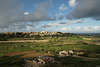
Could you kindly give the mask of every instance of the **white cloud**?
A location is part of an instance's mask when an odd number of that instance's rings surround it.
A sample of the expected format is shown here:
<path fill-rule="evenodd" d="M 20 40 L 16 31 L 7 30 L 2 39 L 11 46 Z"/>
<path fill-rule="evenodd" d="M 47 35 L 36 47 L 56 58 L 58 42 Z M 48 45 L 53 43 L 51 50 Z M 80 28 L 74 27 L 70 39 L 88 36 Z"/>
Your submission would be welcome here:
<path fill-rule="evenodd" d="M 100 30 L 100 26 L 96 26 L 95 25 L 94 30 Z"/>
<path fill-rule="evenodd" d="M 86 21 L 88 20 L 68 20 L 66 21 L 60 21 L 55 23 L 51 23 L 40 26 L 44 28 L 55 26 L 56 27 L 63 25 L 68 25 L 77 23 L 81 23 Z"/>
<path fill-rule="evenodd" d="M 60 28 L 59 30 L 64 32 L 68 31 L 73 32 L 82 32 L 83 33 L 90 32 L 94 33 L 92 32 L 99 33 L 100 33 L 99 30 L 100 32 L 100 26 L 96 26 L 92 27 L 90 26 L 86 26 L 88 27 L 81 27 L 69 28 L 63 27 L 65 28 Z"/>
<path fill-rule="evenodd" d="M 71 0 L 68 2 L 69 6 L 74 7 L 76 5 L 75 0 Z"/>
<path fill-rule="evenodd" d="M 61 4 L 59 8 L 59 10 L 67 10 L 68 8 L 65 4 Z"/>
<path fill-rule="evenodd" d="M 18 23 L 18 22 L 22 23 L 25 22 L 23 23 L 29 22 L 33 22 L 33 23 L 41 21 L 55 21 L 56 19 L 56 17 L 54 13 L 51 15 L 48 14 L 48 12 L 52 6 L 52 3 L 50 2 L 40 2 L 36 8 L 35 8 L 34 12 L 31 13 L 27 12 L 24 13 L 24 10 L 22 9 L 23 7 L 23 3 L 18 1 L 19 0 L 12 0 L 8 1 L 8 0 L 7 1 L 3 0 L 0 0 L 0 28 L 7 28 L 14 23 Z"/>
<path fill-rule="evenodd" d="M 19 28 L 19 26 L 11 26 L 8 28 L 0 28 L 0 33 L 5 32 L 39 32 L 43 30 L 43 29 L 38 26 L 39 25 L 34 26 L 30 26 L 30 25 L 25 26 L 23 25 L 25 27 L 20 26 L 23 28 Z"/>
<path fill-rule="evenodd" d="M 63 31 L 68 31 L 70 29 L 68 28 L 64 28 L 66 27 L 60 29 Z"/>
<path fill-rule="evenodd" d="M 28 15 L 29 13 L 30 12 L 25 12 L 24 15 Z"/>
<path fill-rule="evenodd" d="M 53 23 L 55 24 L 50 23 L 48 24 L 43 25 L 40 27 L 45 28 L 55 26 L 56 27 L 60 25 L 59 23 Z"/>

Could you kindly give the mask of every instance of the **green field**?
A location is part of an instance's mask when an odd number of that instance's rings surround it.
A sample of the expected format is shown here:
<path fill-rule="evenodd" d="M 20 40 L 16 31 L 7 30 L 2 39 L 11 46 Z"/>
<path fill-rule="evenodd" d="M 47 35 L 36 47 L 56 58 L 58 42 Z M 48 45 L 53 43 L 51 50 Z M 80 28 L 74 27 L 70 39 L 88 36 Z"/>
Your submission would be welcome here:
<path fill-rule="evenodd" d="M 36 51 L 38 53 L 47 53 L 49 52 L 55 55 L 56 56 L 59 51 L 66 50 L 72 50 L 78 52 L 83 51 L 81 52 L 85 52 L 85 55 L 83 56 L 94 58 L 100 58 L 100 45 L 96 45 L 96 42 L 100 42 L 98 41 L 100 38 L 94 38 L 89 36 L 89 38 L 91 38 L 91 40 L 83 39 L 87 36 L 83 36 L 73 35 L 74 36 L 62 37 L 44 37 L 44 40 L 48 40 L 48 42 L 20 42 L 12 43 L 14 42 L 8 43 L 0 43 L 0 65 L 1 65 L 5 64 L 9 62 L 11 62 L 15 60 L 22 59 L 18 56 L 14 57 L 16 56 L 9 57 L 11 56 L 7 56 L 5 60 L 5 58 L 6 54 L 5 56 L 6 53 L 14 52 L 29 51 Z M 56 57 L 56 60 L 61 61 L 62 64 L 61 64 L 60 65 L 59 67 L 61 67 L 61 65 L 64 66 L 62 67 L 66 67 L 66 66 L 67 65 L 67 67 L 72 67 L 75 65 L 76 65 L 76 67 L 79 67 L 82 65 L 86 64 L 86 65 L 82 67 L 93 67 L 93 65 L 92 63 L 95 61 L 84 61 L 81 59 L 66 57 L 64 61 L 63 57 L 62 60 L 58 60 Z M 56 67 L 59 64 L 52 64 Z M 94 65 L 100 65 L 100 64 L 96 63 L 94 63 Z M 70 64 L 73 63 L 76 62 L 78 63 L 71 65 Z M 68 63 L 68 64 L 64 64 L 66 63 L 64 62 Z M 17 66 L 17 67 L 21 67 L 19 66 L 21 65 Z M 77 66 L 78 65 L 76 64 L 81 64 L 79 65 Z M 12 58 L 11 59 L 11 60 L 8 59 Z M 69 59 L 68 60 L 68 61 L 65 60 Z M 9 66 L 10 64 L 7 64 Z M 11 65 L 15 65 L 13 64 L 11 64 Z M 78 59 L 76 60 L 73 59 Z M 17 65 L 16 63 L 15 66 Z"/>

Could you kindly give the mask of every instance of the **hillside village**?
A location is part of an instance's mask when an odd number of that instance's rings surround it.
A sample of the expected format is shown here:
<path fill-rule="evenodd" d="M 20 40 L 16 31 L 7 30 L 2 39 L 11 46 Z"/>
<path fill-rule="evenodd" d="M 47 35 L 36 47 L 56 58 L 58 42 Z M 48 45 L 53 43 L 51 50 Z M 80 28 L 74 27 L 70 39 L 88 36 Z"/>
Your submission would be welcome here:
<path fill-rule="evenodd" d="M 56 32 L 50 32 L 46 31 L 43 31 L 39 32 L 12 32 L 0 33 L 1 35 L 5 34 L 6 35 L 16 35 L 20 34 L 25 35 L 26 34 L 27 35 L 28 34 L 30 36 L 38 35 L 42 36 L 47 35 L 62 35 L 67 34 L 71 34 L 73 33 L 68 33 Z"/>
<path fill-rule="evenodd" d="M 12 32 L 0 33 L 0 36 L 1 40 L 0 38 L 1 42 L 2 40 L 6 40 L 10 38 L 27 38 L 40 39 L 44 39 L 39 37 L 57 37 L 61 36 L 59 37 L 69 36 L 76 35 L 72 33 L 68 33 L 56 32 L 52 32 L 42 31 L 40 32 Z"/>

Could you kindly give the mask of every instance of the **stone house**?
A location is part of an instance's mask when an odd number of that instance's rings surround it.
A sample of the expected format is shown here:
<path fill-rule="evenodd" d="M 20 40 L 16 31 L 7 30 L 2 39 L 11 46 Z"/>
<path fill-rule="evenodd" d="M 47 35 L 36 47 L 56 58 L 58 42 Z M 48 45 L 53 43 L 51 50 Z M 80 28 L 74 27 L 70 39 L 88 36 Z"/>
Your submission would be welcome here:
<path fill-rule="evenodd" d="M 39 67 L 49 62 L 49 63 L 53 63 L 54 62 L 54 58 L 53 57 L 45 56 L 38 56 L 40 57 L 33 60 L 24 60 L 26 64 L 22 65 L 25 67 Z"/>
<path fill-rule="evenodd" d="M 75 56 L 73 57 L 77 56 L 81 56 L 85 53 L 83 52 L 75 52 L 71 50 L 66 51 L 64 50 L 65 51 L 60 51 L 59 53 L 59 57 L 64 56 Z"/>
<path fill-rule="evenodd" d="M 60 51 L 59 54 L 61 56 L 70 56 L 74 54 L 75 53 L 71 50 L 66 51 L 64 50 L 65 51 Z"/>

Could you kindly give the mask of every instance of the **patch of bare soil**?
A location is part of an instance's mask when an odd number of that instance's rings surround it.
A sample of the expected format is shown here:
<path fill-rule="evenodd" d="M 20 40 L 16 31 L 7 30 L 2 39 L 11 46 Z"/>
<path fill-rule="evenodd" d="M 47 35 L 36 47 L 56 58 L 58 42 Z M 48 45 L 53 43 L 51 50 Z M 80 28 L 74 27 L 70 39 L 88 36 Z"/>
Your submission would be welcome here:
<path fill-rule="evenodd" d="M 13 52 L 5 53 L 5 56 L 13 56 L 20 55 L 24 55 L 22 56 L 20 57 L 22 58 L 28 58 L 39 57 L 41 55 L 46 55 L 53 56 L 53 54 L 49 53 L 38 53 L 34 51 L 23 51 L 21 52 Z"/>
<path fill-rule="evenodd" d="M 37 52 L 34 51 L 24 51 L 20 52 L 13 52 L 5 53 L 6 56 L 13 56 L 20 55 L 29 54 L 33 54 Z"/>
<path fill-rule="evenodd" d="M 5 43 L 16 42 L 48 42 L 50 40 L 16 40 L 14 41 L 0 41 L 0 43 Z"/>
<path fill-rule="evenodd" d="M 100 44 L 96 44 L 96 45 L 100 45 Z"/>

